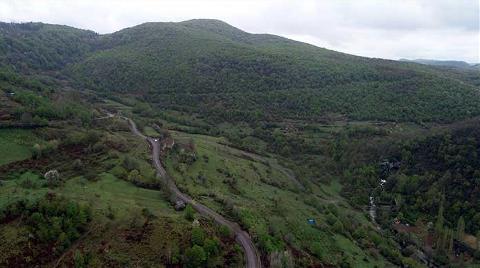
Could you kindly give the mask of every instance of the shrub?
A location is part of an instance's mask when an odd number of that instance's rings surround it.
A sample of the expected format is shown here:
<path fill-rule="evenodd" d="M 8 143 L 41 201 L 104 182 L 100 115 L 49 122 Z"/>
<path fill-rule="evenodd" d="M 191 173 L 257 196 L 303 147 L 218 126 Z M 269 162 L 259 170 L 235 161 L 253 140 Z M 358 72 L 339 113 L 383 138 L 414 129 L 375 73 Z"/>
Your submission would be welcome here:
<path fill-rule="evenodd" d="M 194 211 L 193 207 L 189 204 L 188 204 L 185 209 L 184 213 L 185 219 L 190 220 L 188 221 L 193 221 L 194 217 Z"/>
<path fill-rule="evenodd" d="M 96 181 L 98 179 L 98 175 L 97 171 L 90 169 L 88 169 L 83 175 L 87 180 L 92 181 Z"/>
<path fill-rule="evenodd" d="M 474 257 L 476 260 L 480 260 L 480 250 L 476 250 L 474 253 Z"/>
<path fill-rule="evenodd" d="M 33 157 L 34 159 L 38 159 L 42 157 L 44 155 L 46 155 L 53 152 L 57 150 L 59 143 L 57 140 L 51 140 L 44 144 L 41 144 L 43 145 L 37 144 L 33 145 L 32 152 Z"/>
<path fill-rule="evenodd" d="M 191 238 L 191 242 L 195 245 L 203 246 L 205 238 L 205 234 L 203 230 L 200 228 L 196 227 L 192 229 Z"/>
<path fill-rule="evenodd" d="M 143 208 L 142 211 L 142 216 L 148 221 L 156 218 L 156 216 L 147 208 Z"/>
<path fill-rule="evenodd" d="M 78 159 L 74 160 L 74 161 L 72 165 L 74 170 L 79 171 L 83 169 L 84 168 L 83 161 L 82 163 L 81 159 Z"/>
<path fill-rule="evenodd" d="M 46 173 L 45 173 L 44 177 L 46 180 L 49 187 L 55 187 L 60 185 L 62 181 L 59 172 L 56 170 L 51 170 Z"/>
<path fill-rule="evenodd" d="M 233 235 L 231 231 L 227 226 L 221 225 L 219 228 L 219 232 L 221 236 L 221 237 L 226 238 L 232 238 Z"/>
<path fill-rule="evenodd" d="M 380 248 L 380 253 L 388 260 L 394 264 L 399 265 L 401 265 L 402 262 L 400 253 L 396 250 L 387 246 L 388 245 L 381 245 Z"/>
<path fill-rule="evenodd" d="M 84 268 L 89 267 L 91 256 L 90 254 L 84 254 L 80 251 L 79 250 L 75 250 L 73 259 L 74 261 L 74 267 L 77 268 Z"/>
<path fill-rule="evenodd" d="M 84 206 L 72 201 L 69 201 L 64 198 L 48 194 L 36 203 L 30 205 L 24 202 L 24 207 L 21 212 L 26 220 L 25 223 L 32 235 L 32 239 L 35 244 L 54 244 L 58 245 L 55 250 L 57 254 L 67 247 L 74 241 L 80 237 L 81 233 L 86 231 L 87 224 L 91 219 L 91 211 L 88 206 Z M 18 204 L 17 207 L 22 204 Z"/>
<path fill-rule="evenodd" d="M 330 226 L 331 224 L 331 226 L 335 224 L 338 220 L 332 213 L 328 213 L 326 217 L 326 221 Z"/>
<path fill-rule="evenodd" d="M 38 144 L 34 144 L 32 150 L 32 154 L 34 159 L 37 159 L 41 158 L 42 154 L 42 149 L 40 145 Z"/>
<path fill-rule="evenodd" d="M 204 244 L 204 249 L 207 255 L 207 257 L 216 256 L 220 251 L 220 242 L 217 238 L 214 238 L 210 239 L 205 239 Z"/>
<path fill-rule="evenodd" d="M 259 234 L 258 237 L 259 247 L 262 251 L 266 253 L 270 253 L 284 249 L 283 248 L 283 244 L 281 240 L 277 238 L 267 234 Z"/>
<path fill-rule="evenodd" d="M 143 181 L 143 177 L 138 170 L 135 169 L 131 171 L 128 176 L 128 181 L 132 182 Z"/>
<path fill-rule="evenodd" d="M 110 173 L 114 175 L 116 177 L 122 179 L 126 179 L 127 177 L 127 170 L 123 168 L 124 167 L 118 165 L 118 166 L 113 167 L 110 171 Z"/>
<path fill-rule="evenodd" d="M 194 245 L 194 246 L 186 250 L 185 255 L 186 268 L 187 267 L 202 267 L 206 260 L 207 259 L 206 254 L 203 248 L 197 245 Z"/>
<path fill-rule="evenodd" d="M 342 223 L 338 220 L 337 220 L 332 227 L 334 232 L 339 233 L 343 233 L 344 229 L 344 227 Z"/>
<path fill-rule="evenodd" d="M 140 165 L 137 160 L 128 155 L 126 155 L 123 161 L 123 166 L 127 171 L 131 171 L 136 169 L 138 170 Z"/>

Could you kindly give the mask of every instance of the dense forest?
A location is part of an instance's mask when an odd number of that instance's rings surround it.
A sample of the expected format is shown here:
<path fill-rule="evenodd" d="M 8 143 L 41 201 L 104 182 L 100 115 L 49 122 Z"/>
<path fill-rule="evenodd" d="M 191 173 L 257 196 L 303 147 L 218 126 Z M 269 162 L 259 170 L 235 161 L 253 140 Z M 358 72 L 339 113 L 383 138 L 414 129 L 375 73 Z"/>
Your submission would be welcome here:
<path fill-rule="evenodd" d="M 220 121 L 236 122 L 287 118 L 317 120 L 329 114 L 340 114 L 356 120 L 415 121 L 448 122 L 480 114 L 480 96 L 476 88 L 479 74 L 432 68 L 418 64 L 358 57 L 328 50 L 270 35 L 259 35 L 249 34 L 220 21 L 210 20 L 194 20 L 178 23 L 147 23 L 106 35 L 98 35 L 92 32 L 61 26 L 37 23 L 17 24 L 1 24 L 0 62 L 19 71 L 37 75 L 55 71 L 55 76 L 65 79 L 69 77 L 80 87 L 103 92 L 117 92 L 133 96 L 159 107 L 186 110 Z"/>
<path fill-rule="evenodd" d="M 445 223 L 454 228 L 461 217 L 469 220 L 465 222 L 465 230 L 472 234 L 476 234 L 480 229 L 480 205 L 478 198 L 480 191 L 480 136 L 479 121 L 475 120 L 464 125 L 458 126 L 450 132 L 427 137 L 404 145 L 400 153 L 396 158 L 400 161 L 402 166 L 399 171 L 388 176 L 385 186 L 385 191 L 393 197 L 401 195 L 400 213 L 411 222 L 415 222 L 419 216 L 427 214 L 433 219 L 437 216 L 442 203 L 444 211 Z"/>

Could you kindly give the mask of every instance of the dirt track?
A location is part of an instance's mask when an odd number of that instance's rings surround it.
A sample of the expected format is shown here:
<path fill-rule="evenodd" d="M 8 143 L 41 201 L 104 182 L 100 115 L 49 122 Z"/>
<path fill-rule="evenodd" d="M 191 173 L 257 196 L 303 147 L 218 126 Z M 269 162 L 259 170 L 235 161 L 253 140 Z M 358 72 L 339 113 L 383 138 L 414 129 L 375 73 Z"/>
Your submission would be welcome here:
<path fill-rule="evenodd" d="M 123 118 L 128 120 L 131 131 L 136 135 L 148 141 L 152 148 L 152 153 L 153 163 L 157 171 L 157 175 L 164 179 L 169 188 L 177 197 L 179 199 L 186 203 L 190 204 L 197 212 L 204 216 L 214 219 L 217 223 L 228 227 L 235 235 L 236 240 L 243 248 L 245 257 L 246 267 L 253 268 L 261 267 L 261 262 L 259 253 L 252 241 L 248 233 L 241 229 L 241 228 L 237 223 L 229 221 L 222 216 L 211 209 L 195 201 L 187 195 L 181 192 L 167 173 L 160 161 L 160 145 L 158 140 L 144 135 L 138 130 L 135 123 L 130 118 Z"/>

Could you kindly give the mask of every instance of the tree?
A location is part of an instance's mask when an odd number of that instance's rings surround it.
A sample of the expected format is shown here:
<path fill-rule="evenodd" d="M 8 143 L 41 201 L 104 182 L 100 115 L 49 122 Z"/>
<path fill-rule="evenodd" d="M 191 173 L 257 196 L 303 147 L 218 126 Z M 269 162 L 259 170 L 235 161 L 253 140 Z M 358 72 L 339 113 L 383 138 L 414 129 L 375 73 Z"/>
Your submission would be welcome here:
<path fill-rule="evenodd" d="M 80 171 L 84 168 L 83 161 L 82 163 L 81 159 L 78 159 L 74 160 L 74 161 L 72 165 L 73 165 L 74 170 L 79 171 Z"/>
<path fill-rule="evenodd" d="M 128 176 L 128 180 L 132 182 L 139 181 L 143 181 L 143 177 L 142 176 L 138 170 L 135 169 L 131 171 Z"/>
<path fill-rule="evenodd" d="M 193 228 L 191 236 L 191 242 L 195 245 L 203 246 L 205 238 L 205 234 L 203 230 L 200 228 L 197 227 Z"/>
<path fill-rule="evenodd" d="M 452 253 L 453 251 L 453 245 L 454 235 L 453 230 L 450 229 L 448 232 L 447 249 L 449 253 Z"/>
<path fill-rule="evenodd" d="M 185 209 L 185 210 L 184 214 L 186 219 L 190 221 L 192 221 L 194 218 L 194 211 L 193 207 L 189 204 L 188 204 Z"/>
<path fill-rule="evenodd" d="M 333 226 L 332 227 L 334 231 L 338 233 L 342 233 L 344 231 L 344 227 L 342 223 L 338 220 L 333 224 Z"/>
<path fill-rule="evenodd" d="M 444 211 L 443 200 L 442 200 L 439 207 L 436 221 L 435 226 L 435 230 L 439 235 L 442 231 L 443 233 L 444 223 Z"/>
<path fill-rule="evenodd" d="M 139 169 L 139 164 L 137 160 L 128 155 L 126 155 L 123 161 L 123 166 L 126 170 L 131 171 L 137 169 Z"/>
<path fill-rule="evenodd" d="M 195 245 L 194 246 L 186 250 L 185 256 L 186 258 L 186 266 L 189 267 L 201 267 L 204 263 L 206 260 L 206 254 L 204 250 L 201 246 Z"/>
<path fill-rule="evenodd" d="M 218 254 L 220 250 L 220 243 L 218 239 L 216 238 L 211 239 L 207 238 L 204 242 L 204 249 L 207 255 L 207 257 L 214 256 Z"/>
<path fill-rule="evenodd" d="M 37 144 L 35 144 L 32 149 L 33 158 L 37 159 L 41 158 L 42 154 L 42 149 L 41 145 Z"/>
<path fill-rule="evenodd" d="M 461 216 L 458 221 L 457 226 L 456 235 L 456 239 L 460 241 L 464 241 L 463 240 L 465 233 L 465 222 L 463 216 Z"/>
<path fill-rule="evenodd" d="M 231 238 L 232 236 L 233 235 L 231 231 L 227 226 L 221 225 L 219 228 L 219 232 L 222 237 L 225 238 Z"/>
<path fill-rule="evenodd" d="M 40 117 L 37 115 L 33 117 L 32 123 L 35 125 L 39 126 L 43 126 L 48 124 L 48 120 L 45 119 Z"/>
<path fill-rule="evenodd" d="M 21 115 L 21 119 L 22 123 L 31 124 L 33 119 L 32 114 L 31 114 L 27 112 L 26 112 Z"/>
<path fill-rule="evenodd" d="M 61 182 L 61 180 L 59 172 L 56 170 L 51 170 L 46 173 L 45 173 L 44 177 L 47 181 L 47 183 L 50 187 L 54 187 L 59 185 Z"/>
<path fill-rule="evenodd" d="M 477 250 L 480 251 L 480 230 L 479 230 L 476 235 L 477 245 Z"/>

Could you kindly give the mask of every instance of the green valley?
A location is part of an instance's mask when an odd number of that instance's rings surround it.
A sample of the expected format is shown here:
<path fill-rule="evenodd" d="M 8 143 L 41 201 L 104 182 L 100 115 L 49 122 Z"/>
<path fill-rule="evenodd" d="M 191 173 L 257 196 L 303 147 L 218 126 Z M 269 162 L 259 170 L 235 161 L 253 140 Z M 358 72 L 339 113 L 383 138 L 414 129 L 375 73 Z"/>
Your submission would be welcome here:
<path fill-rule="evenodd" d="M 0 266 L 16 267 L 476 267 L 480 262 L 480 209 L 478 199 L 480 191 L 480 106 L 479 73 L 470 68 L 443 68 L 415 63 L 354 56 L 267 34 L 250 34 L 221 21 L 203 19 L 172 23 L 146 23 L 109 34 L 44 23 L 0 23 Z"/>

